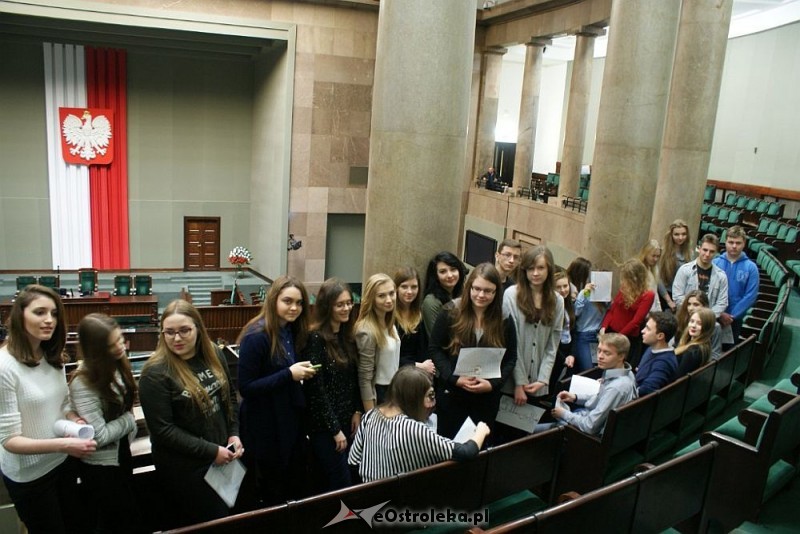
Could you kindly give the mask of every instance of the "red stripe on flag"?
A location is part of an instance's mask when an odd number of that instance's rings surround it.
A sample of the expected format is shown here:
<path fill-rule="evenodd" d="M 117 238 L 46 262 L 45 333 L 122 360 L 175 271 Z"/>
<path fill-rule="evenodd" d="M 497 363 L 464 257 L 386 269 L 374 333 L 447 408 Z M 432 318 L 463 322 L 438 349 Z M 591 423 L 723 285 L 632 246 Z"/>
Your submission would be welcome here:
<path fill-rule="evenodd" d="M 122 50 L 85 47 L 87 82 L 87 106 L 92 107 L 103 107 L 114 109 L 114 122 L 112 126 L 112 134 L 115 138 L 113 163 L 106 165 L 92 165 L 89 169 L 89 176 L 93 267 L 100 269 L 130 269 L 129 246 L 128 184 L 127 169 L 127 97 L 126 52 Z"/>

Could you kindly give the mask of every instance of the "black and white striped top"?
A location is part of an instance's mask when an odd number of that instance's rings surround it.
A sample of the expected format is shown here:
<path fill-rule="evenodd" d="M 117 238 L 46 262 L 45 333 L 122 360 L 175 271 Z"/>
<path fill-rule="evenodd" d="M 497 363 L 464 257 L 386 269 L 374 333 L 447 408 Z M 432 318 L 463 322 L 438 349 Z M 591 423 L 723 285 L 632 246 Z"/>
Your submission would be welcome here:
<path fill-rule="evenodd" d="M 349 454 L 348 464 L 359 466 L 359 472 L 364 482 L 390 477 L 452 459 L 465 459 L 475 456 L 479 451 L 476 443 L 471 440 L 462 445 L 437 434 L 423 423 L 410 418 L 403 413 L 388 419 L 376 408 L 367 412 L 362 419 Z"/>

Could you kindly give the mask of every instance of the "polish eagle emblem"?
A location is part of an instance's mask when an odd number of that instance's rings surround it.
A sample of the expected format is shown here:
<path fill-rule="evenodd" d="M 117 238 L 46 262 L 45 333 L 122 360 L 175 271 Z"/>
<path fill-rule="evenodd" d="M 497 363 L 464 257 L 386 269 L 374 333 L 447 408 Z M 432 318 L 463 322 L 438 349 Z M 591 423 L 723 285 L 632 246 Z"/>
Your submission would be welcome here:
<path fill-rule="evenodd" d="M 112 126 L 108 114 L 96 113 L 109 110 L 86 110 L 61 108 L 62 122 L 61 126 L 62 134 L 62 144 L 65 160 L 69 163 L 89 164 L 98 163 L 110 163 L 111 157 Z M 95 111 L 94 117 L 92 111 Z"/>

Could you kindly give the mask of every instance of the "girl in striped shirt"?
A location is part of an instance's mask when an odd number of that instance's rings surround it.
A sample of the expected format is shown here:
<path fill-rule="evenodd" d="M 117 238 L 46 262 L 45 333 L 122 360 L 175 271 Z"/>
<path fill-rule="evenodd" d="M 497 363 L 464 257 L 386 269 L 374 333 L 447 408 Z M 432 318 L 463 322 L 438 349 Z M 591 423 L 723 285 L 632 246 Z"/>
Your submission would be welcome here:
<path fill-rule="evenodd" d="M 363 417 L 348 458 L 349 465 L 358 466 L 360 477 L 366 482 L 394 476 L 448 460 L 465 460 L 477 455 L 490 428 L 480 421 L 472 438 L 463 443 L 458 443 L 437 434 L 426 425 L 425 421 L 435 405 L 435 395 L 429 374 L 419 368 L 407 366 L 397 371 L 388 388 L 386 403 L 367 412 Z"/>

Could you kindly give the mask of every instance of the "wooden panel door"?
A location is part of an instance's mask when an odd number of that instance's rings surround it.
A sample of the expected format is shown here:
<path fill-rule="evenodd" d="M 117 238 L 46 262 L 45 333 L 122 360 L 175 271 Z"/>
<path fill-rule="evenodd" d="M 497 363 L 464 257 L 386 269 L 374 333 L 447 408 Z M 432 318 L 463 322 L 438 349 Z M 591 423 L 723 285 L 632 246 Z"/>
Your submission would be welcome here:
<path fill-rule="evenodd" d="M 219 217 L 184 217 L 184 270 L 191 271 L 220 270 L 220 246 L 219 242 L 221 221 Z"/>

